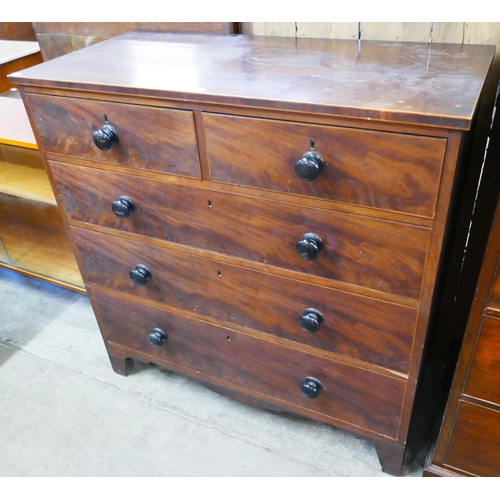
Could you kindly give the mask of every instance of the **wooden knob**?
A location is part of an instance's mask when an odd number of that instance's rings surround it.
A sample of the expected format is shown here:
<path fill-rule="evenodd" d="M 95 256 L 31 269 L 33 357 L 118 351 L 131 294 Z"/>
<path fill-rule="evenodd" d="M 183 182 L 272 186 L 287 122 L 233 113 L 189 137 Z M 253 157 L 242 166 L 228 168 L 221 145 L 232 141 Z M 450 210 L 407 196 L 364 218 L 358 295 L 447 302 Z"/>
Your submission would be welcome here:
<path fill-rule="evenodd" d="M 316 179 L 322 171 L 324 167 L 325 163 L 321 156 L 316 153 L 312 152 L 307 152 L 295 163 L 295 171 L 299 178 L 306 181 L 312 181 Z"/>
<path fill-rule="evenodd" d="M 310 261 L 314 260 L 318 257 L 324 246 L 322 239 L 314 233 L 305 233 L 299 240 L 296 245 L 296 251 L 300 258 Z"/>
<path fill-rule="evenodd" d="M 319 397 L 321 389 L 322 389 L 322 385 L 320 381 L 312 377 L 307 376 L 303 380 L 300 388 L 302 395 L 308 399 L 316 399 Z"/>
<path fill-rule="evenodd" d="M 112 202 L 112 206 L 111 207 L 113 212 L 117 217 L 125 219 L 129 217 L 133 212 L 135 208 L 133 201 L 129 198 L 125 196 L 122 196 L 116 200 Z"/>
<path fill-rule="evenodd" d="M 118 136 L 115 129 L 110 125 L 104 124 L 101 128 L 93 132 L 93 140 L 95 145 L 101 150 L 106 151 L 118 143 Z"/>
<path fill-rule="evenodd" d="M 147 339 L 149 343 L 156 347 L 161 347 L 167 339 L 167 335 L 160 329 L 158 328 L 154 328 L 152 332 L 147 335 Z"/>
<path fill-rule="evenodd" d="M 129 275 L 131 280 L 138 285 L 145 286 L 146 284 L 152 276 L 152 274 L 148 268 L 145 265 L 139 264 L 134 269 L 130 271 Z"/>
<path fill-rule="evenodd" d="M 311 308 L 307 308 L 302 314 L 299 320 L 299 324 L 301 328 L 305 331 L 309 333 L 314 333 L 318 331 L 324 319 L 322 315 L 319 311 Z"/>

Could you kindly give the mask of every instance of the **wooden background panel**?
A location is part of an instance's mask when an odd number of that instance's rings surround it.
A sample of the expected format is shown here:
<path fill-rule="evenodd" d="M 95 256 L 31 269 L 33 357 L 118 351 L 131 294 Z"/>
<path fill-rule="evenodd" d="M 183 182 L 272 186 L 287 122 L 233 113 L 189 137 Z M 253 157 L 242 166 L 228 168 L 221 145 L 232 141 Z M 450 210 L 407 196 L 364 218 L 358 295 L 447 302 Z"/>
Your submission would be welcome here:
<path fill-rule="evenodd" d="M 362 22 L 360 28 L 360 35 L 361 39 L 372 40 L 386 40 L 412 42 L 429 42 L 432 25 L 430 22 L 403 22 L 399 23 L 391 22 L 387 23 L 371 22 L 366 23 Z"/>
<path fill-rule="evenodd" d="M 320 23 L 308 22 L 296 22 L 296 36 L 299 37 L 325 38 L 340 39 L 358 39 L 359 33 L 359 22 L 336 22 L 330 23 L 324 22 Z"/>
<path fill-rule="evenodd" d="M 292 37 L 296 36 L 296 22 L 245 22 L 240 24 L 240 33 L 251 35 L 274 36 L 285 36 Z"/>

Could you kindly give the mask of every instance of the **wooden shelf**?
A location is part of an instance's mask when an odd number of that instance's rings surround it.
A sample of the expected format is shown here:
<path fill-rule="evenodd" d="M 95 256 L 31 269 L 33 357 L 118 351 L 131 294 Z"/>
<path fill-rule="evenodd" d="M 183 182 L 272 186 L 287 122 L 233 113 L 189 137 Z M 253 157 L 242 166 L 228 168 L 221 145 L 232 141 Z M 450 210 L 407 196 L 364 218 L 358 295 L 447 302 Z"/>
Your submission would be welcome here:
<path fill-rule="evenodd" d="M 34 135 L 22 100 L 19 96 L 19 92 L 16 90 L 2 93 L 0 96 L 0 144 L 12 145 L 34 150 L 38 149 Z"/>
<path fill-rule="evenodd" d="M 52 205 L 56 205 L 56 201 L 48 178 L 40 158 L 38 151 L 28 150 L 16 147 L 0 145 L 0 192 L 3 193 L 45 203 Z"/>
<path fill-rule="evenodd" d="M 48 281 L 78 291 L 85 292 L 84 284 L 75 259 L 73 251 L 64 233 L 58 230 L 38 225 L 19 219 L 7 217 L 2 217 L 0 235 L 0 266 L 9 268 L 26 274 L 43 278 Z"/>

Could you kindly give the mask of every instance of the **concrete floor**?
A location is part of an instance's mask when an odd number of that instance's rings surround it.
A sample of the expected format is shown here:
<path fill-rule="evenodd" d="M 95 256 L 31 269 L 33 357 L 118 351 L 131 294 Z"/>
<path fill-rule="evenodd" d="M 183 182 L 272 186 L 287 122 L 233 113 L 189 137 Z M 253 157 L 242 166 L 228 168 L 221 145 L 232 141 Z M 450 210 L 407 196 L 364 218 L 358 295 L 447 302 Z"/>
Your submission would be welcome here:
<path fill-rule="evenodd" d="M 384 476 L 373 445 L 330 426 L 286 414 L 278 414 L 245 406 L 210 391 L 178 375 L 150 365 L 136 365 L 136 370 L 127 377 L 118 376 L 112 370 L 87 296 L 0 268 L 0 477 L 243 477 L 310 477 L 369 477 Z M 421 476 L 426 447 L 414 444 L 405 461 L 403 476 Z"/>

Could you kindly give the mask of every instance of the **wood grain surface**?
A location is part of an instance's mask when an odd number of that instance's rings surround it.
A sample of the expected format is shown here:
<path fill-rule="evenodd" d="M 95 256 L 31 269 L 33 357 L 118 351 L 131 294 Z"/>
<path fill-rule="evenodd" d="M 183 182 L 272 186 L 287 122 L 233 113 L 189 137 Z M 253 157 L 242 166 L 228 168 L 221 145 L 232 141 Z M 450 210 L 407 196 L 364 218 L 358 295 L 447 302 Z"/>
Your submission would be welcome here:
<path fill-rule="evenodd" d="M 200 172 L 196 136 L 192 112 L 116 103 L 55 97 L 29 94 L 27 99 L 46 153 L 57 153 L 99 162 L 131 166 L 135 168 L 166 172 L 171 174 L 195 177 L 200 177 Z M 99 150 L 93 142 L 92 134 L 105 123 L 104 115 L 117 132 L 119 139 L 118 143 L 107 151 Z"/>
<path fill-rule="evenodd" d="M 500 319 L 488 317 L 485 316 L 476 346 L 475 351 L 464 390 L 465 394 L 485 400 L 493 402 L 500 405 L 500 386 L 498 380 L 498 375 L 500 372 Z"/>
<path fill-rule="evenodd" d="M 415 298 L 419 297 L 430 232 L 428 228 L 395 223 L 337 212 L 303 207 L 296 205 L 151 180 L 122 174 L 49 162 L 66 215 L 72 219 L 122 230 L 258 262 L 270 266 L 275 266 Z M 324 242 L 324 248 L 316 260 L 307 262 L 298 256 L 295 247 L 299 239 L 306 233 L 316 233 Z M 118 219 L 110 209 L 111 203 L 123 194 L 133 200 L 137 208 L 128 219 Z"/>
<path fill-rule="evenodd" d="M 246 105 L 365 119 L 469 129 L 487 71 L 494 54 L 494 47 L 470 45 L 416 44 L 375 41 L 297 39 L 284 37 L 249 37 L 242 35 L 190 35 L 142 32 L 126 34 L 49 61 L 41 67 L 25 70 L 11 77 L 13 82 L 34 85 L 51 83 L 54 87 L 128 92 L 202 102 Z M 123 54 L 120 61 L 115 54 Z"/>
<path fill-rule="evenodd" d="M 397 438 L 400 409 L 404 395 L 405 381 L 380 375 L 270 342 L 228 329 L 216 327 L 210 324 L 117 298 L 94 290 L 93 295 L 105 341 L 148 356 L 161 364 L 210 380 L 216 380 L 222 385 L 256 393 L 273 402 L 292 408 L 297 412 L 307 415 L 319 414 L 327 417 L 332 421 L 343 421 L 391 438 Z M 300 386 L 305 376 L 311 376 L 320 380 L 324 388 L 317 399 L 309 400 L 301 395 Z M 162 347 L 154 347 L 146 339 L 153 328 L 161 328 L 168 338 Z"/>
<path fill-rule="evenodd" d="M 446 143 L 443 139 L 296 123 L 203 113 L 203 122 L 207 145 L 207 152 L 211 180 L 334 200 L 433 218 L 434 214 Z M 322 157 L 326 165 L 317 179 L 311 182 L 301 180 L 294 171 L 295 164 L 303 154 L 311 150 L 311 140 L 314 141 L 314 152 Z"/>
<path fill-rule="evenodd" d="M 416 309 L 279 277 L 159 248 L 79 228 L 72 228 L 72 233 L 82 262 L 87 283 L 138 298 L 157 302 L 159 306 L 183 310 L 189 315 L 200 315 L 230 324 L 263 332 L 401 372 L 407 374 L 417 313 Z M 304 332 L 299 325 L 299 319 L 306 308 L 318 309 L 325 319 L 316 333 Z M 139 263 L 146 265 L 153 275 L 145 286 L 138 286 L 129 277 L 129 273 Z"/>
<path fill-rule="evenodd" d="M 480 476 L 498 477 L 498 472 L 500 468 L 500 434 L 498 424 L 500 420 L 500 412 L 477 405 L 461 401 L 459 405 L 455 424 L 450 439 L 447 452 L 444 461 L 445 466 L 449 466 Z"/>

